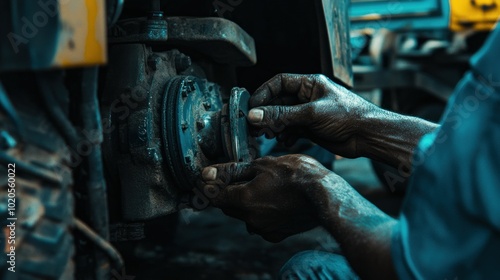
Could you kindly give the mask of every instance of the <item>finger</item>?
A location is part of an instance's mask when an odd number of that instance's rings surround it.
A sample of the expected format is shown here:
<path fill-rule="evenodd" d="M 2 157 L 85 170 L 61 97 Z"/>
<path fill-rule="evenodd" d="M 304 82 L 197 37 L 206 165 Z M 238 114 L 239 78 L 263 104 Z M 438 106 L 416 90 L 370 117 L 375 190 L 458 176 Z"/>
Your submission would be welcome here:
<path fill-rule="evenodd" d="M 249 104 L 251 108 L 271 104 L 269 103 L 278 98 L 296 97 L 298 101 L 302 103 L 310 101 L 313 90 L 315 85 L 318 80 L 317 75 L 282 74 L 278 74 L 258 88 L 252 96 L 251 96 Z M 286 103 L 282 105 L 291 105 L 294 103 Z"/>
<path fill-rule="evenodd" d="M 251 109 L 248 115 L 247 119 L 253 126 L 270 129 L 273 133 L 281 133 L 285 128 L 293 126 L 302 126 L 310 124 L 312 112 L 311 109 L 312 104 L 300 104 L 302 105 L 288 106 L 267 106 Z"/>
<path fill-rule="evenodd" d="M 234 209 L 240 209 L 245 201 L 248 200 L 249 193 L 248 189 L 247 184 L 242 184 L 238 185 L 228 185 L 226 188 L 222 189 L 218 196 L 212 198 L 211 201 L 213 206 L 223 209 L 232 209 L 234 212 Z"/>
<path fill-rule="evenodd" d="M 255 177 L 256 171 L 252 163 L 244 162 L 239 163 L 235 162 L 231 162 L 233 163 L 219 164 L 214 165 L 204 168 L 202 172 L 202 179 L 207 183 L 212 183 L 218 185 L 228 185 L 234 183 L 243 182 L 248 181 Z"/>

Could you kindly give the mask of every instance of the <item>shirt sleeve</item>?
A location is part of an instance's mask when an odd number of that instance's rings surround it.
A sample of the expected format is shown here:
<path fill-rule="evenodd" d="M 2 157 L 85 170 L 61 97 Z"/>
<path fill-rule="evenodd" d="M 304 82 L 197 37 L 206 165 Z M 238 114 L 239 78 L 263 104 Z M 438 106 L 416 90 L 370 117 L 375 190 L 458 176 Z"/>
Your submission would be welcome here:
<path fill-rule="evenodd" d="M 471 60 L 472 71 L 466 74 L 457 87 L 453 96 L 450 100 L 438 130 L 422 138 L 413 158 L 413 173 L 398 225 L 393 231 L 391 247 L 393 262 L 400 279 L 498 279 L 500 272 L 498 261 L 500 257 L 500 92 L 500 70 L 497 57 L 500 49 L 500 29 L 497 28 L 482 50 Z"/>

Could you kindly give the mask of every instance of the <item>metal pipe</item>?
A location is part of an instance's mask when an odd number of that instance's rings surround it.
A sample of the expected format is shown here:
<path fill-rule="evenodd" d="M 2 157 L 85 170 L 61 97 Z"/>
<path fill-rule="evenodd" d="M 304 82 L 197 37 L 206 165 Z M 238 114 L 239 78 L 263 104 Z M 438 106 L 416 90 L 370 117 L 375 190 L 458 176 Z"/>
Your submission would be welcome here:
<path fill-rule="evenodd" d="M 112 260 L 114 266 L 117 270 L 121 270 L 124 265 L 124 261 L 119 253 L 111 244 L 96 233 L 89 227 L 85 223 L 80 220 L 75 218 L 74 223 L 75 228 L 77 229 L 84 235 L 103 252 L 105 253 L 108 258 Z"/>
<path fill-rule="evenodd" d="M 43 101 L 50 119 L 56 126 L 58 130 L 71 148 L 76 149 L 77 146 L 80 140 L 76 130 L 59 104 L 54 97 L 58 92 L 56 91 L 61 90 L 67 91 L 63 85 L 62 76 L 62 72 L 58 71 L 56 72 L 41 72 L 37 73 L 36 78 L 38 86 L 39 86 Z"/>
<path fill-rule="evenodd" d="M 83 69 L 82 80 L 82 90 L 81 111 L 83 128 L 88 139 L 91 143 L 91 150 L 87 158 L 87 170 L 88 174 L 87 187 L 87 191 L 90 214 L 90 223 L 97 233 L 105 240 L 109 240 L 109 224 L 107 194 L 106 185 L 104 179 L 101 145 L 103 140 L 101 120 L 97 95 L 98 67 Z M 103 268 L 107 267 L 108 260 L 100 252 L 96 252 L 96 279 L 104 279 L 109 276 L 109 271 Z"/>

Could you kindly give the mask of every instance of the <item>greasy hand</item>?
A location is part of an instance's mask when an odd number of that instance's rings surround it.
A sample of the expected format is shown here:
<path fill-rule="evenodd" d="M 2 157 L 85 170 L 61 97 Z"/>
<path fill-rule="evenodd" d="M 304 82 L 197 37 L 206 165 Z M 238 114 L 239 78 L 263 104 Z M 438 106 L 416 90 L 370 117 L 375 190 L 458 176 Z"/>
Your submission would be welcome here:
<path fill-rule="evenodd" d="M 298 137 L 307 137 L 332 152 L 347 157 L 355 157 L 360 156 L 357 150 L 358 130 L 360 123 L 365 114 L 371 110 L 377 110 L 378 108 L 355 94 L 336 84 L 323 75 L 280 74 L 268 81 L 253 94 L 250 100 L 250 107 L 255 109 L 250 110 L 248 120 L 254 127 L 254 133 L 259 136 L 265 133 L 268 138 L 274 137 L 288 145 L 292 145 Z"/>
<path fill-rule="evenodd" d="M 202 173 L 204 183 L 203 192 L 210 193 L 211 201 L 213 205 L 222 209 L 225 214 L 245 221 L 249 232 L 259 234 L 265 239 L 272 242 L 279 242 L 287 237 L 310 229 L 319 225 L 315 208 L 306 196 L 307 189 L 317 187 L 330 172 L 315 160 L 307 156 L 299 155 L 289 155 L 280 157 L 267 157 L 258 159 L 250 163 L 236 163 L 218 164 L 205 168 Z"/>

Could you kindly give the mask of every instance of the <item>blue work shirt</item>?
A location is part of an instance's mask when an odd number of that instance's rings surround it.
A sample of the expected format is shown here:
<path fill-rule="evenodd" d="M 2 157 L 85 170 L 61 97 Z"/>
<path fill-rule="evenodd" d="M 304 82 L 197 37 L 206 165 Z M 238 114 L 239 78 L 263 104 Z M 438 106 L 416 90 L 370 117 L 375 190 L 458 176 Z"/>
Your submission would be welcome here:
<path fill-rule="evenodd" d="M 500 28 L 497 27 L 483 47 L 471 60 L 471 70 L 460 82 L 448 104 L 446 112 L 441 121 L 441 127 L 432 133 L 422 138 L 413 158 L 413 174 L 400 217 L 400 221 L 393 231 L 391 247 L 393 263 L 400 279 L 500 279 Z"/>

